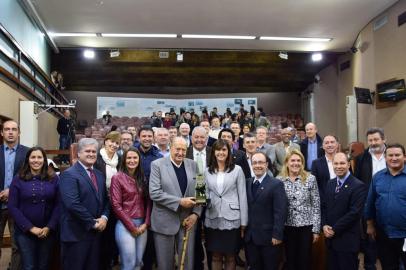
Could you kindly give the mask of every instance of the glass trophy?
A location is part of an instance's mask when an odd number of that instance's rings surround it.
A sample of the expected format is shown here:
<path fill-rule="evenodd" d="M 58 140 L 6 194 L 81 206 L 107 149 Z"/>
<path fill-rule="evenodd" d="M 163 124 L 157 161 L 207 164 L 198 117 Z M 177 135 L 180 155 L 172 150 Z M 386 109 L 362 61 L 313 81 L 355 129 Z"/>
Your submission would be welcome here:
<path fill-rule="evenodd" d="M 203 174 L 197 174 L 196 179 L 195 193 L 196 203 L 198 204 L 205 205 L 207 201 L 206 198 L 206 187 Z"/>

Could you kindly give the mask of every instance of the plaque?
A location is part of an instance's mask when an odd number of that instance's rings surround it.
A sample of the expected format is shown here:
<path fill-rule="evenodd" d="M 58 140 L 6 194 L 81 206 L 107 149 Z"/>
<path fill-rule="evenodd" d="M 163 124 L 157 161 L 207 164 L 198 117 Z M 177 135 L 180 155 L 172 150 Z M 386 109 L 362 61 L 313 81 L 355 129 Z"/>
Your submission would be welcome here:
<path fill-rule="evenodd" d="M 195 193 L 196 203 L 205 205 L 207 201 L 206 196 L 206 187 L 203 174 L 197 174 L 196 179 Z"/>

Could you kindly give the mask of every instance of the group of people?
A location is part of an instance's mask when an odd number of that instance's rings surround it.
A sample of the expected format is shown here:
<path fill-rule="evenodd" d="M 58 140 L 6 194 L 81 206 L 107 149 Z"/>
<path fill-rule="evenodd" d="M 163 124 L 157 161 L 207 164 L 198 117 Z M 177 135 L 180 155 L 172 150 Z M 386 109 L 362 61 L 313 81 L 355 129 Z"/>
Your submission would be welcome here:
<path fill-rule="evenodd" d="M 151 269 L 155 263 L 158 269 L 203 269 L 205 261 L 210 269 L 236 269 L 236 260 L 241 249 L 245 249 L 246 265 L 250 269 L 277 269 L 282 265 L 287 270 L 313 269 L 321 260 L 312 260 L 312 245 L 324 240 L 327 251 L 327 269 L 347 270 L 358 269 L 358 252 L 364 252 L 364 269 L 374 269 L 378 256 L 383 270 L 404 268 L 406 257 L 403 248 L 406 236 L 406 188 L 405 149 L 401 144 L 386 144 L 383 129 L 371 128 L 367 132 L 368 149 L 356 158 L 355 167 L 351 167 L 348 156 L 340 151 L 338 139 L 333 135 L 319 136 L 315 123 L 305 125 L 306 138 L 297 145 L 289 127 L 281 130 L 282 141 L 274 145 L 267 144 L 268 127 L 260 126 L 242 136 L 240 123 L 231 121 L 229 127 L 219 127 L 205 119 L 191 130 L 187 122 L 175 127 L 140 127 L 135 138 L 133 130 L 107 133 L 101 148 L 95 139 L 83 138 L 78 143 L 77 162 L 57 176 L 47 162 L 47 156 L 41 147 L 26 148 L 18 143 L 19 127 L 15 121 L 6 121 L 2 127 L 3 144 L 0 148 L 0 164 L 1 236 L 7 219 L 13 238 L 12 268 L 21 254 L 23 269 L 48 269 L 48 263 L 56 241 L 60 241 L 62 269 L 109 269 L 118 259 L 122 269 Z M 206 204 L 196 203 L 196 180 L 199 176 L 204 178 L 206 193 Z"/>

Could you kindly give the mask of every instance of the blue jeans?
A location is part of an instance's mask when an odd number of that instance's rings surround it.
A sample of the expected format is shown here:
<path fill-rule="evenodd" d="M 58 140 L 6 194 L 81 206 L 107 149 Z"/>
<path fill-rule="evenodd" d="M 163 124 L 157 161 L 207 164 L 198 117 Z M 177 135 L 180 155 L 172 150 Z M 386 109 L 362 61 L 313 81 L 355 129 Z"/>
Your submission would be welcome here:
<path fill-rule="evenodd" d="M 68 135 L 63 135 L 61 134 L 59 138 L 59 145 L 60 143 L 59 149 L 62 150 L 69 149 L 72 142 L 72 138 Z M 61 155 L 61 161 L 68 162 L 69 160 L 69 156 L 67 155 Z"/>
<path fill-rule="evenodd" d="M 54 242 L 54 238 L 52 233 L 47 237 L 43 239 L 40 239 L 36 236 L 30 233 L 24 233 L 15 226 L 15 234 L 14 234 L 18 249 L 21 255 L 22 263 L 22 270 L 48 270 L 49 266 L 50 255 L 53 247 Z"/>
<path fill-rule="evenodd" d="M 147 230 L 141 235 L 137 237 L 133 237 L 120 220 L 118 220 L 115 229 L 115 236 L 121 260 L 121 270 L 129 270 L 140 269 L 143 264 L 142 262 L 143 254 L 145 250 L 147 239 Z M 138 227 L 144 223 L 144 218 L 133 219 L 134 225 Z"/>

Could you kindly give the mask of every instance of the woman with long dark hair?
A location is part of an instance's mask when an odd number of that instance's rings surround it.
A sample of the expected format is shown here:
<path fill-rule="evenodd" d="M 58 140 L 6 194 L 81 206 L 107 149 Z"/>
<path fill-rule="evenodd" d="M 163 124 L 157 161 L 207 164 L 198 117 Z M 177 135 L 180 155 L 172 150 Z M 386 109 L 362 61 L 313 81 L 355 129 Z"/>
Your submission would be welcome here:
<path fill-rule="evenodd" d="M 206 231 L 207 249 L 212 255 L 212 270 L 221 270 L 223 265 L 223 258 L 225 258 L 225 270 L 231 270 L 236 268 L 235 255 L 239 248 L 240 239 L 243 237 L 245 227 L 248 223 L 248 210 L 246 192 L 246 181 L 242 168 L 233 163 L 230 146 L 223 140 L 219 139 L 213 145 L 211 151 L 209 167 L 205 172 L 205 177 L 207 192 L 207 197 L 211 199 L 206 211 L 205 222 Z"/>
<path fill-rule="evenodd" d="M 19 173 L 13 180 L 10 189 L 8 205 L 9 211 L 15 222 L 15 228 L 14 235 L 22 260 L 22 270 L 34 269 L 43 270 L 48 269 L 50 256 L 54 242 L 59 216 L 59 200 L 57 183 L 58 179 L 53 170 L 49 170 L 46 155 L 44 151 L 41 147 L 33 147 L 27 153 L 24 164 Z"/>
<path fill-rule="evenodd" d="M 147 229 L 150 224 L 151 203 L 149 199 L 148 190 L 141 164 L 140 151 L 132 146 L 130 149 L 124 152 L 121 162 L 120 171 L 112 177 L 110 192 L 112 208 L 118 219 L 115 229 L 115 236 L 121 259 L 121 270 L 140 269 L 142 266 L 142 260 L 146 245 L 147 239 Z"/>

